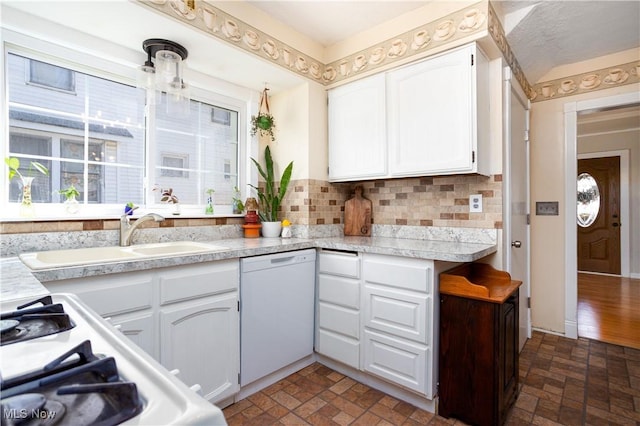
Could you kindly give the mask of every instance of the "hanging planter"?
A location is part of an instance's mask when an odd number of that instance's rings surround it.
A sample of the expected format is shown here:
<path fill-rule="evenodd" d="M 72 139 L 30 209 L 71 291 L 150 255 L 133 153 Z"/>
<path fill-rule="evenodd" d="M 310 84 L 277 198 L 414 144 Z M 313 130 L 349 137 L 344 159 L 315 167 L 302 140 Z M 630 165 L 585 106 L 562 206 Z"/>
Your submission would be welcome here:
<path fill-rule="evenodd" d="M 258 114 L 251 117 L 251 135 L 254 136 L 259 132 L 260 136 L 270 136 L 271 141 L 275 141 L 274 129 L 276 128 L 274 117 L 271 115 L 269 105 L 267 91 L 270 89 L 266 88 L 262 92 Z"/>

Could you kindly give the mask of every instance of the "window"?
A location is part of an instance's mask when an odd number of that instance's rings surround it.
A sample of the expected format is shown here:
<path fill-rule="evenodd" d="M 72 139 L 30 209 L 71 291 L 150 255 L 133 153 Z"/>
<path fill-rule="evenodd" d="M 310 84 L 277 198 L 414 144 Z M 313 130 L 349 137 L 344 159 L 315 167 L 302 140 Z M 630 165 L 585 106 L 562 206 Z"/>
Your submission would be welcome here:
<path fill-rule="evenodd" d="M 212 116 L 211 121 L 214 123 L 222 124 L 228 126 L 231 124 L 231 116 L 232 112 L 226 109 L 213 107 L 212 110 Z"/>
<path fill-rule="evenodd" d="M 65 199 L 57 192 L 72 185 L 80 192 L 79 203 L 86 204 L 122 206 L 128 202 L 150 207 L 159 202 L 158 193 L 152 191 L 152 187 L 172 188 L 184 208 L 191 204 L 194 209 L 206 203 L 206 190 L 215 189 L 215 204 L 231 206 L 234 186 L 239 186 L 240 112 L 245 106 L 242 101 L 220 97 L 211 92 L 198 91 L 201 100 L 191 99 L 189 117 L 175 117 L 167 112 L 166 105 L 161 102 L 154 108 L 145 108 L 144 91 L 114 79 L 115 72 L 67 68 L 34 59 L 12 49 L 6 54 L 9 109 L 8 125 L 9 143 L 0 141 L 5 156 L 19 157 L 21 163 L 20 172 L 26 174 L 32 161 L 40 162 L 50 170 L 49 176 L 31 172 L 36 177 L 32 189 L 32 196 L 35 203 L 62 203 Z M 14 178 L 2 203 L 16 203 L 20 200 L 21 184 L 18 178 Z"/>
<path fill-rule="evenodd" d="M 29 82 L 36 85 L 57 89 L 70 92 L 73 92 L 75 88 L 74 77 L 74 73 L 70 70 L 46 63 L 35 60 L 29 60 Z"/>
<path fill-rule="evenodd" d="M 161 155 L 161 177 L 167 177 L 188 178 L 189 176 L 187 169 L 188 169 L 188 155 L 168 154 L 165 153 Z"/>
<path fill-rule="evenodd" d="M 597 218 L 600 208 L 600 192 L 596 180 L 589 173 L 582 173 L 578 176 L 577 185 L 578 192 L 577 195 L 577 222 L 579 226 L 585 228 L 591 226 Z"/>

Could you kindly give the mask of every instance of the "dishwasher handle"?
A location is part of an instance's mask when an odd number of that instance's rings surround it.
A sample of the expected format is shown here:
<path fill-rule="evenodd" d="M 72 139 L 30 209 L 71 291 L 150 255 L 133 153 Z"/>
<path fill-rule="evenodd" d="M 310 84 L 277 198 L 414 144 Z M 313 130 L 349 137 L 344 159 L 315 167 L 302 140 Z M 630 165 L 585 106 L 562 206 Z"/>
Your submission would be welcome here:
<path fill-rule="evenodd" d="M 274 258 L 270 259 L 270 263 L 273 265 L 279 265 L 291 263 L 295 260 L 296 256 L 287 256 L 289 257 L 284 257 Z"/>

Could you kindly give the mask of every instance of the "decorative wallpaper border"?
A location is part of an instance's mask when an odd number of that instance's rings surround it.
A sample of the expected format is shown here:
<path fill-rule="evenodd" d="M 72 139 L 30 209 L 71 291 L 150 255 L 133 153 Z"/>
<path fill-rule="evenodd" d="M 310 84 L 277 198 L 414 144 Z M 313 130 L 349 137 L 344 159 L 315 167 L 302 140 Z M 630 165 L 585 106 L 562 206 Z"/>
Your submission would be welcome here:
<path fill-rule="evenodd" d="M 216 38 L 325 86 L 353 78 L 380 67 L 417 55 L 423 56 L 427 52 L 470 36 L 482 38 L 487 31 L 503 55 L 514 76 L 532 102 L 536 102 L 640 82 L 640 63 L 633 62 L 531 85 L 528 81 L 507 41 L 503 26 L 497 16 L 491 2 L 483 1 L 432 21 L 338 60 L 325 64 L 244 22 L 203 0 L 134 0 L 139 3 L 187 24 Z"/>
<path fill-rule="evenodd" d="M 336 61 L 325 64 L 265 33 L 203 0 L 135 0 L 140 4 L 147 6 L 198 29 L 216 38 L 256 56 L 288 69 L 293 72 L 324 85 L 328 85 L 355 77 L 369 71 L 436 48 L 475 34 L 481 35 L 487 28 L 487 17 L 486 2 L 481 2 L 410 30 L 390 39 Z"/>
<path fill-rule="evenodd" d="M 548 81 L 542 82 L 534 85 L 529 95 L 532 102 L 536 102 L 606 89 L 617 86 L 636 83 L 640 82 L 640 62 L 631 62 L 619 65 Z"/>
<path fill-rule="evenodd" d="M 505 60 L 511 69 L 513 75 L 520 84 L 527 96 L 530 96 L 532 91 L 532 87 L 528 81 L 507 41 L 504 29 L 490 2 L 489 4 L 488 10 L 489 14 L 489 33 L 496 45 L 502 53 Z"/>

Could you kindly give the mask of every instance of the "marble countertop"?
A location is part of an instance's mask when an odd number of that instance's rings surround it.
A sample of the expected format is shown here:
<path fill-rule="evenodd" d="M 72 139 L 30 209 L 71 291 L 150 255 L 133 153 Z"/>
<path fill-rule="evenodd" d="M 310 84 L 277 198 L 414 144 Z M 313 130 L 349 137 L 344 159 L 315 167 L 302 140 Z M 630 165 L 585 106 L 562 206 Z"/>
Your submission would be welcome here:
<path fill-rule="evenodd" d="M 332 238 L 304 239 L 258 238 L 249 240 L 245 238 L 217 240 L 210 242 L 228 248 L 222 251 L 136 260 L 31 271 L 17 258 L 0 259 L 0 293 L 3 301 L 10 298 L 36 296 L 48 293 L 42 284 L 51 281 L 97 275 L 145 270 L 233 258 L 241 258 L 309 248 L 320 248 L 382 254 L 454 262 L 471 262 L 498 251 L 496 244 L 419 240 L 383 237 L 334 237 Z"/>
<path fill-rule="evenodd" d="M 315 247 L 330 249 L 353 251 L 433 260 L 455 262 L 471 262 L 496 252 L 498 247 L 494 244 L 445 241 L 419 240 L 391 238 L 387 237 L 336 237 L 334 238 L 324 238 L 315 240 Z"/>
<path fill-rule="evenodd" d="M 33 276 L 30 270 L 17 258 L 0 259 L 0 301 L 4 302 L 13 299 L 34 297 L 34 299 L 49 294 L 48 290 Z"/>

